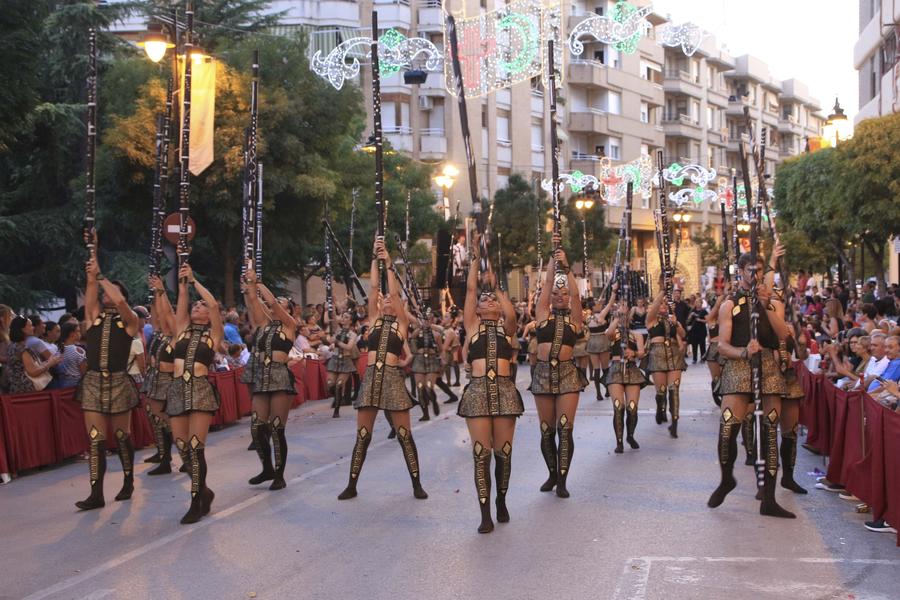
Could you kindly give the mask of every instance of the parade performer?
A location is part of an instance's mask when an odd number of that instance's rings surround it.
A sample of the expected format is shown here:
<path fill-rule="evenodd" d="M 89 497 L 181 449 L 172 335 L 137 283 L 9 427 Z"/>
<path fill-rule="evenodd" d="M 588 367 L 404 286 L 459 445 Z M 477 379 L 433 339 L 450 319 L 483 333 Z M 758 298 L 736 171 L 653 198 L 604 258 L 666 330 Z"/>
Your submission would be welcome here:
<path fill-rule="evenodd" d="M 662 284 L 661 290 L 648 309 L 646 319 L 649 345 L 648 352 L 648 370 L 656 390 L 656 423 L 660 424 L 667 421 L 666 414 L 667 395 L 672 422 L 669 426 L 670 435 L 674 438 L 678 437 L 677 430 L 680 408 L 680 382 L 682 373 L 687 367 L 681 342 L 685 337 L 684 329 L 670 310 Z"/>
<path fill-rule="evenodd" d="M 194 276 L 191 266 L 184 261 L 179 271 L 179 291 L 176 309 L 176 333 L 173 352 L 175 366 L 174 377 L 166 399 L 166 407 L 178 449 L 190 452 L 191 502 L 189 510 L 181 519 L 182 524 L 195 523 L 209 513 L 215 494 L 206 484 L 207 472 L 205 445 L 210 423 L 214 414 L 219 408 L 219 399 L 207 376 L 214 360 L 216 349 L 221 346 L 224 335 L 222 319 L 216 299 Z M 193 285 L 201 299 L 190 305 L 189 285 Z"/>
<path fill-rule="evenodd" d="M 782 408 L 779 422 L 782 434 L 780 453 L 782 468 L 781 486 L 798 494 L 806 494 L 807 490 L 798 484 L 794 478 L 798 440 L 798 431 L 800 404 L 806 398 L 796 370 L 795 361 L 805 361 L 809 354 L 806 337 L 795 324 L 790 323 L 788 337 L 782 341 L 779 350 L 780 363 L 783 370 L 785 382 L 785 393 L 782 399 Z"/>
<path fill-rule="evenodd" d="M 441 332 L 432 322 L 432 314 L 430 308 L 425 309 L 422 318 L 417 319 L 414 314 L 419 312 L 420 307 L 416 306 L 413 298 L 408 299 L 413 306 L 413 311 L 407 313 L 407 318 L 411 325 L 410 345 L 413 355 L 411 366 L 416 389 L 416 395 L 423 412 L 420 421 L 429 421 L 429 402 L 433 409 L 435 416 L 439 415 L 439 407 L 435 390 L 436 383 L 443 369 L 440 356 L 444 351 Z"/>
<path fill-rule="evenodd" d="M 298 331 L 298 325 L 292 314 L 290 300 L 276 298 L 266 286 L 258 281 L 252 262 L 248 259 L 244 277 L 244 297 L 248 311 L 257 327 L 253 352 L 251 435 L 262 465 L 262 471 L 248 481 L 252 486 L 271 480 L 269 490 L 279 490 L 287 486 L 284 477 L 288 450 L 285 431 L 288 415 L 295 394 L 294 377 L 287 364 L 289 355 Z M 274 452 L 274 469 L 272 460 Z"/>
<path fill-rule="evenodd" d="M 775 499 L 775 480 L 778 468 L 777 427 L 781 410 L 781 397 L 785 392 L 785 382 L 778 365 L 777 356 L 780 338 L 787 335 L 787 326 L 770 301 L 771 293 L 765 285 L 755 285 L 755 269 L 763 269 L 763 264 L 754 265 L 750 253 L 739 256 L 738 265 L 740 283 L 738 289 L 722 303 L 719 313 L 719 353 L 725 360 L 720 382 L 722 398 L 722 413 L 719 428 L 718 451 L 722 480 L 707 502 L 712 509 L 721 505 L 727 495 L 736 485 L 733 470 L 737 454 L 737 432 L 753 399 L 751 384 L 751 356 L 761 353 L 761 395 L 764 414 L 762 429 L 759 433 L 764 441 L 763 448 L 766 459 L 760 514 L 784 518 L 795 518 L 794 514 L 779 506 Z M 757 340 L 751 339 L 751 315 L 752 309 L 751 280 L 756 288 L 759 315 Z"/>
<path fill-rule="evenodd" d="M 84 336 L 87 358 L 87 369 L 76 390 L 76 397 L 84 413 L 84 420 L 89 440 L 90 495 L 83 501 L 75 502 L 80 510 L 98 509 L 105 505 L 103 485 L 106 468 L 106 431 L 114 431 L 124 477 L 122 488 L 114 499 L 118 501 L 130 500 L 133 492 L 133 472 L 134 445 L 130 434 L 131 410 L 139 404 L 139 392 L 127 371 L 129 352 L 133 340 L 139 331 L 139 319 L 129 305 L 127 289 L 120 283 L 106 279 L 101 272 L 96 257 L 97 247 L 95 235 L 93 248 L 86 266 L 87 281 L 84 302 L 86 331 Z"/>
<path fill-rule="evenodd" d="M 449 386 L 460 387 L 460 378 L 459 355 L 461 347 L 460 340 L 458 319 L 455 312 L 444 314 L 442 322 L 443 331 L 444 351 L 442 357 L 444 372 L 444 381 Z M 454 402 L 453 397 L 444 402 L 445 404 Z M 455 383 L 451 383 L 451 372 L 455 377 Z"/>
<path fill-rule="evenodd" d="M 559 247 L 560 233 L 554 233 L 553 242 L 555 249 L 536 308 L 537 363 L 534 368 L 530 390 L 534 395 L 540 420 L 541 450 L 550 475 L 540 491 L 552 491 L 555 486 L 557 497 L 569 498 L 566 484 L 574 448 L 573 428 L 580 392 L 587 386 L 587 381 L 572 359 L 574 346 L 582 326 L 581 303 L 577 283 L 569 268 L 565 252 Z M 557 432 L 559 436 L 558 447 L 556 441 Z"/>
<path fill-rule="evenodd" d="M 387 288 L 383 294 L 374 293 L 379 287 L 380 273 L 386 270 L 378 267 L 379 261 L 391 262 L 384 244 L 384 238 L 379 236 L 375 242 L 371 267 L 371 293 L 369 297 L 369 318 L 375 318 L 368 335 L 368 364 L 359 395 L 354 405 L 357 410 L 357 435 L 351 458 L 349 483 L 337 498 L 343 501 L 357 496 L 357 484 L 372 436 L 372 430 L 378 410 L 390 411 L 392 425 L 396 428 L 398 441 L 402 449 L 412 483 L 415 498 L 424 499 L 428 497 L 421 484 L 417 449 L 411 433 L 409 411 L 414 403 L 404 384 L 405 379 L 399 364 L 408 329 L 408 320 L 400 295 L 400 285 L 393 270 L 386 272 Z"/>
<path fill-rule="evenodd" d="M 497 521 L 503 523 L 509 521 L 506 499 L 510 476 L 512 447 L 516 418 L 524 412 L 524 405 L 511 374 L 512 341 L 515 336 L 517 323 L 515 309 L 505 293 L 496 284 L 494 273 L 489 269 L 484 275 L 486 286 L 478 293 L 480 241 L 476 239 L 473 245 L 473 261 L 468 273 L 466 301 L 464 307 L 464 321 L 467 340 L 467 361 L 471 368 L 471 378 L 463 393 L 457 414 L 465 418 L 472 443 L 475 485 L 481 512 L 481 522 L 478 528 L 478 533 L 487 533 L 493 530 L 490 502 L 491 479 L 490 468 L 492 450 L 495 461 L 496 507 Z"/>
<path fill-rule="evenodd" d="M 641 389 L 649 384 L 646 376 L 638 366 L 637 362 L 644 352 L 643 338 L 628 327 L 629 306 L 623 297 L 617 304 L 617 310 L 605 333 L 610 341 L 611 362 L 602 382 L 610 391 L 613 402 L 614 412 L 613 424 L 616 441 L 615 453 L 620 454 L 624 452 L 623 441 L 623 429 L 627 429 L 627 441 L 632 449 L 639 449 L 640 447 L 634 436 L 638 419 L 638 408 Z M 614 283 L 613 292 L 617 288 Z"/>
<path fill-rule="evenodd" d="M 707 317 L 707 324 L 709 328 L 709 345 L 704 356 L 704 360 L 708 367 L 711 377 L 711 390 L 714 401 L 717 406 L 721 406 L 721 395 L 719 389 L 719 385 L 722 368 L 721 361 L 721 357 L 718 348 L 719 331 L 718 314 L 722 304 L 727 296 L 723 294 L 716 297 L 716 301 Z M 726 295 L 730 290 L 730 287 L 726 286 L 725 291 Z"/>
<path fill-rule="evenodd" d="M 334 390 L 333 418 L 339 418 L 341 403 L 349 404 L 353 394 L 351 377 L 357 370 L 356 361 L 360 356 L 357 344 L 357 335 L 352 328 L 352 314 L 346 310 L 338 319 L 339 330 L 336 334 L 327 336 L 326 341 L 332 345 L 334 352 L 326 363 L 327 381 L 328 388 Z"/>
<path fill-rule="evenodd" d="M 594 381 L 597 401 L 603 400 L 601 389 L 602 378 L 610 364 L 610 340 L 606 333 L 609 327 L 609 314 L 615 302 L 615 294 L 610 294 L 609 300 L 605 306 L 594 304 L 591 314 L 588 319 L 586 325 L 589 332 L 589 337 L 586 348 L 593 370 L 592 376 Z M 608 387 L 605 394 L 609 395 Z"/>
<path fill-rule="evenodd" d="M 173 379 L 174 365 L 172 338 L 175 328 L 175 315 L 161 279 L 154 274 L 147 279 L 153 292 L 153 303 L 151 307 L 151 321 L 153 332 L 148 347 L 149 367 L 141 389 L 148 401 L 148 410 L 154 430 L 159 458 L 159 465 L 146 473 L 151 476 L 171 473 L 171 447 L 174 441 L 168 416 L 165 411 L 165 404 L 168 391 Z M 182 454 L 181 472 L 188 472 L 189 456 Z M 153 462 L 149 458 L 144 462 Z"/>

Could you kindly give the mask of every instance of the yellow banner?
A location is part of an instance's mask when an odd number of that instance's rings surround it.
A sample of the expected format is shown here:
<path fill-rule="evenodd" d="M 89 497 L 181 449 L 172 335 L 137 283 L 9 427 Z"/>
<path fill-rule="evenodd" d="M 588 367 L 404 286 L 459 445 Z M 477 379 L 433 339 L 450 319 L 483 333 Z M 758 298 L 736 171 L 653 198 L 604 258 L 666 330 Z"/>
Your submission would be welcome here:
<path fill-rule="evenodd" d="M 192 62 L 191 91 L 190 150 L 189 170 L 194 175 L 200 175 L 214 161 L 214 133 L 216 78 L 216 63 L 211 57 L 195 57 Z M 184 67 L 182 59 L 181 72 L 181 85 L 180 98 L 183 98 Z"/>

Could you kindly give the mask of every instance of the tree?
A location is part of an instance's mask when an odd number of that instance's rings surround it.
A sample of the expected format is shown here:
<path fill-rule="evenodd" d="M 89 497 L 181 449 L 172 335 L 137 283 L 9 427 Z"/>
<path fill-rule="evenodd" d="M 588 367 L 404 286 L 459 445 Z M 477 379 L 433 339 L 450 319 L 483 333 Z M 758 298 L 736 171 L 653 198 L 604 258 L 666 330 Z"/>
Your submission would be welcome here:
<path fill-rule="evenodd" d="M 540 227 L 543 239 L 542 244 L 546 259 L 549 248 L 550 237 L 546 230 L 546 212 L 548 205 L 544 192 L 534 190 L 525 178 L 515 173 L 510 176 L 506 187 L 499 190 L 495 193 L 492 206 L 493 210 L 492 227 L 494 233 L 502 235 L 503 269 L 507 269 L 537 264 L 537 232 Z M 538 212 L 539 201 L 543 207 L 540 216 Z"/>
<path fill-rule="evenodd" d="M 697 233 L 691 237 L 691 241 L 700 248 L 701 262 L 703 266 L 720 265 L 723 260 L 723 250 L 713 234 L 713 230 L 711 226 L 707 224 L 702 231 Z"/>
<path fill-rule="evenodd" d="M 587 260 L 597 263 L 609 258 L 615 253 L 609 255 L 609 241 L 618 237 L 618 230 L 614 234 L 606 225 L 604 205 L 594 196 L 595 203 L 591 209 L 584 211 L 585 223 L 587 234 Z M 564 230 L 563 243 L 571 264 L 579 264 L 584 254 L 583 249 L 583 236 L 581 220 L 582 214 L 576 207 L 577 196 L 571 196 L 561 210 L 563 218 Z"/>

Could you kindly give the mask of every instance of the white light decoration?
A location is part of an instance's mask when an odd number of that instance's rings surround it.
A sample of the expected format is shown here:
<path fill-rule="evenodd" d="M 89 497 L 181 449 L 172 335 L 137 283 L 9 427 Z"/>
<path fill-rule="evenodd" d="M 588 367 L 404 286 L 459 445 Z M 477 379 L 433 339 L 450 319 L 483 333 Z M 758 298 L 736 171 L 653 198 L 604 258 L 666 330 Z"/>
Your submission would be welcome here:
<path fill-rule="evenodd" d="M 628 41 L 637 34 L 642 34 L 646 26 L 646 18 L 652 11 L 652 6 L 647 6 L 634 10 L 625 20 L 619 21 L 610 16 L 592 16 L 578 23 L 571 32 L 568 39 L 568 45 L 571 53 L 577 57 L 584 52 L 584 45 L 580 38 L 589 35 L 597 41 L 607 44 L 620 44 Z"/>
<path fill-rule="evenodd" d="M 633 193 L 639 193 L 645 198 L 649 198 L 652 193 L 652 182 L 654 175 L 653 161 L 648 154 L 642 154 L 639 158 L 624 164 L 613 166 L 609 158 L 605 156 L 600 162 L 600 169 L 601 175 L 599 179 L 601 186 L 599 192 L 601 197 L 606 204 L 619 205 L 626 195 L 628 182 L 633 183 Z"/>
<path fill-rule="evenodd" d="M 659 32 L 659 44 L 670 47 L 676 47 L 680 46 L 684 54 L 691 57 L 696 51 L 708 35 L 708 33 L 696 25 L 690 22 L 686 22 L 678 25 L 671 24 L 664 26 Z"/>
<path fill-rule="evenodd" d="M 578 194 L 586 190 L 599 190 L 601 186 L 600 181 L 594 175 L 585 174 L 577 170 L 570 174 L 564 173 L 559 175 L 558 188 L 560 192 L 565 191 L 565 187 L 568 185 L 572 193 Z M 552 179 L 542 179 L 541 186 L 546 192 L 552 192 Z"/>
<path fill-rule="evenodd" d="M 424 71 L 439 71 L 443 63 L 442 53 L 426 38 L 408 38 L 394 29 L 389 29 L 379 38 L 378 49 L 379 66 L 382 75 L 389 75 L 411 66 L 414 59 L 421 54 L 425 54 Z M 319 76 L 326 80 L 338 91 L 342 88 L 346 80 L 355 78 L 359 73 L 360 66 L 359 55 L 371 59 L 372 37 L 360 37 L 347 40 L 337 46 L 323 58 L 320 50 L 316 52 L 311 61 L 311 69 Z"/>
<path fill-rule="evenodd" d="M 547 61 L 548 41 L 553 40 L 557 87 L 563 84 L 563 55 L 561 42 L 561 19 L 560 0 L 545 3 L 538 0 L 517 0 L 495 10 L 483 12 L 473 17 L 459 16 L 456 20 L 459 57 L 466 98 L 483 96 L 497 90 L 508 88 L 517 83 L 540 76 L 546 87 L 548 76 Z M 444 43 L 445 87 L 450 94 L 456 95 L 449 43 Z M 449 40 L 444 21 L 444 39 Z"/>
<path fill-rule="evenodd" d="M 695 164 L 691 164 L 683 166 L 678 163 L 674 163 L 662 171 L 662 178 L 676 186 L 683 186 L 685 177 L 689 177 L 694 186 L 669 193 L 669 200 L 680 207 L 687 202 L 692 200 L 698 206 L 704 202 L 712 202 L 716 200 L 718 194 L 713 190 L 707 188 L 708 184 L 716 179 L 716 171 L 712 169 L 707 169 Z"/>

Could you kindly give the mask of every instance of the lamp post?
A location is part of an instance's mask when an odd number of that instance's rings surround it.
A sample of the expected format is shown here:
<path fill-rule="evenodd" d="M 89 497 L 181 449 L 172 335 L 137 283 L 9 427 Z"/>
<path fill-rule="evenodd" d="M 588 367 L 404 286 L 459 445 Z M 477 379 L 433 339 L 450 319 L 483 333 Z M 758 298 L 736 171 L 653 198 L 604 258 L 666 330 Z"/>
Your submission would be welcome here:
<path fill-rule="evenodd" d="M 579 212 L 582 226 L 583 240 L 582 273 L 587 285 L 587 291 L 592 291 L 592 287 L 587 270 L 587 244 L 586 221 L 586 211 L 592 209 L 595 203 L 593 199 L 588 196 L 583 198 L 578 198 L 575 203 L 575 207 Z"/>
<path fill-rule="evenodd" d="M 455 178 L 459 175 L 459 170 L 453 165 L 448 163 L 444 167 L 442 171 L 438 176 L 434 177 L 434 181 L 442 189 L 442 205 L 445 221 L 449 221 L 451 217 L 450 200 L 449 196 L 450 190 L 453 186 L 455 182 Z"/>
<path fill-rule="evenodd" d="M 850 138 L 852 131 L 852 126 L 839 103 L 838 99 L 836 96 L 833 111 L 827 118 L 824 125 L 824 136 L 832 147 L 836 147 L 840 142 Z"/>

